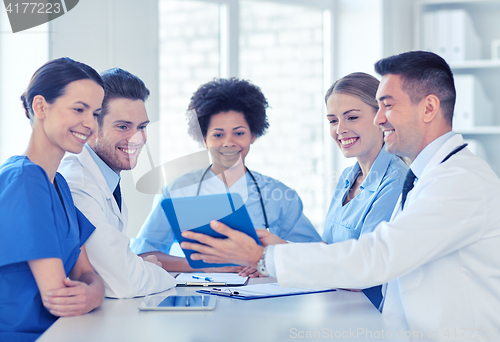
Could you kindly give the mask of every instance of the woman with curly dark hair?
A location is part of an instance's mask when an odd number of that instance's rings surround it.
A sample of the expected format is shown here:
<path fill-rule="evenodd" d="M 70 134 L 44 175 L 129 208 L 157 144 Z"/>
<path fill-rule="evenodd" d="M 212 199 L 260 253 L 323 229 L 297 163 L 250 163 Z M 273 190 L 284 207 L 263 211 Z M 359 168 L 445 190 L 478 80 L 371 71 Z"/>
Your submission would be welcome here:
<path fill-rule="evenodd" d="M 136 238 L 132 239 L 131 248 L 138 254 L 155 254 L 162 263 L 164 268 L 169 271 L 191 271 L 186 259 L 172 256 L 168 254 L 174 239 L 173 233 L 160 205 L 162 199 L 166 197 L 181 197 L 231 192 L 240 194 L 244 201 L 255 228 L 264 228 L 288 241 L 301 242 L 321 241 L 320 237 L 308 219 L 304 216 L 302 203 L 297 193 L 279 181 L 248 169 L 244 162 L 251 146 L 258 137 L 264 134 L 269 126 L 266 113 L 268 102 L 259 88 L 247 81 L 234 78 L 229 79 L 216 79 L 201 86 L 193 95 L 188 109 L 189 133 L 195 140 L 203 144 L 210 152 L 212 163 L 208 168 L 193 171 L 186 174 L 169 184 L 165 194 L 158 196 L 151 212 Z M 226 268 L 227 271 L 234 271 L 234 268 Z"/>

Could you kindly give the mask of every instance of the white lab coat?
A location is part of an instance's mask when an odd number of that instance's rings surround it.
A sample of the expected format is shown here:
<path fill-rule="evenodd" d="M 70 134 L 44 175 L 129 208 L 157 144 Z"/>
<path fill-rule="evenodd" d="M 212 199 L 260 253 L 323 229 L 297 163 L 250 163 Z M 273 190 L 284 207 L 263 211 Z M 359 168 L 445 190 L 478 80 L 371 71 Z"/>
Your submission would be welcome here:
<path fill-rule="evenodd" d="M 424 338 L 450 341 L 468 339 L 473 328 L 472 338 L 484 336 L 475 340 L 492 341 L 492 330 L 500 328 L 500 181 L 488 165 L 465 148 L 445 162 L 440 163 L 448 154 L 463 143 L 461 135 L 455 135 L 445 142 L 427 165 L 412 191 L 408 195 L 404 210 L 398 213 L 399 203 L 390 222 L 381 222 L 372 233 L 363 235 L 357 240 L 350 240 L 332 245 L 320 244 L 304 244 L 276 245 L 274 253 L 275 267 L 279 283 L 285 286 L 314 287 L 364 288 L 389 282 L 383 313 L 390 321 L 409 331 L 421 331 Z M 490 338 L 484 338 L 485 330 L 489 328 Z M 462 329 L 469 329 L 464 337 Z"/>
<path fill-rule="evenodd" d="M 85 147 L 79 155 L 67 154 L 63 159 L 58 170 L 66 179 L 70 188 L 75 205 L 90 221 L 97 228 L 86 242 L 85 247 L 90 261 L 95 270 L 104 280 L 106 297 L 123 298 L 129 298 L 163 291 L 175 286 L 175 279 L 166 271 L 150 262 L 146 262 L 130 250 L 128 237 L 126 236 L 127 218 L 127 208 L 123 200 L 121 212 L 99 168 Z"/>

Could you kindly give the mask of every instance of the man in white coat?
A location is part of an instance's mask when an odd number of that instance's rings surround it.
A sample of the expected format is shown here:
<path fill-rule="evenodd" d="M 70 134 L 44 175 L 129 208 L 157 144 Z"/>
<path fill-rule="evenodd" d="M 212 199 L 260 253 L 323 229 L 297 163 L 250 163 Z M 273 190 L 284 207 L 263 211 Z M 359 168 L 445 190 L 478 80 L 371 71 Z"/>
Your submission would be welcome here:
<path fill-rule="evenodd" d="M 384 299 L 383 315 L 422 340 L 470 340 L 483 341 L 500 340 L 500 181 L 488 164 L 465 148 L 462 136 L 452 132 L 452 119 L 456 94 L 451 70 L 442 58 L 430 52 L 414 51 L 382 59 L 375 64 L 375 69 L 382 77 L 377 96 L 380 108 L 374 122 L 383 132 L 387 151 L 410 159 L 412 163 L 406 179 L 402 195 L 390 222 L 382 222 L 372 233 L 340 243 L 329 245 L 320 243 L 286 244 L 278 238 L 264 231 L 258 232 L 264 247 L 256 245 L 251 238 L 218 222 L 212 222 L 213 229 L 229 237 L 223 240 L 185 231 L 183 236 L 208 244 L 183 243 L 181 247 L 197 250 L 201 254 L 192 254 L 193 259 L 201 259 L 207 262 L 232 262 L 257 268 L 262 274 L 276 276 L 282 286 L 308 287 L 363 288 L 388 283 Z"/>
<path fill-rule="evenodd" d="M 146 141 L 146 128 L 149 122 L 144 102 L 149 97 L 149 91 L 144 84 L 137 76 L 118 68 L 114 68 L 101 73 L 104 83 L 105 95 L 102 107 L 102 112 L 98 118 L 98 130 L 79 155 L 67 154 L 60 164 L 59 171 L 66 179 L 70 187 L 74 203 L 96 228 L 94 232 L 85 244 L 89 259 L 95 270 L 104 280 L 106 297 L 129 298 L 163 291 L 175 286 L 175 279 L 162 268 L 155 256 L 141 258 L 129 249 L 129 240 L 126 235 L 127 223 L 127 208 L 121 197 L 120 182 L 120 171 L 129 170 L 136 166 L 138 156 Z"/>

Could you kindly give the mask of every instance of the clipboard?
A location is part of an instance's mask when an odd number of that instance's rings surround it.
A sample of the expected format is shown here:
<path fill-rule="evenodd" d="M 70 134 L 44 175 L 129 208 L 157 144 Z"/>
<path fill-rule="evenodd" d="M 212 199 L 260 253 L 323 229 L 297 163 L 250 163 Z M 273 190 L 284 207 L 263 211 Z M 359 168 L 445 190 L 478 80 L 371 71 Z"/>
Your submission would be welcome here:
<path fill-rule="evenodd" d="M 243 277 L 233 273 L 181 273 L 176 276 L 177 287 L 198 286 L 209 287 L 213 287 L 217 286 L 221 287 L 230 286 L 234 287 L 247 285 L 249 277 Z M 213 280 L 210 281 L 202 279 L 194 279 L 192 275 L 198 276 L 201 278 L 210 278 Z"/>
<path fill-rule="evenodd" d="M 260 284 L 250 285 L 240 288 L 214 288 L 210 290 L 198 290 L 199 293 L 208 294 L 227 297 L 244 300 L 249 300 L 256 299 L 277 297 L 309 294 L 336 291 L 336 289 L 327 288 L 319 289 L 291 288 L 280 287 L 278 283 L 269 283 L 265 284 Z"/>
<path fill-rule="evenodd" d="M 252 222 L 240 195 L 236 193 L 228 193 L 224 194 L 220 194 L 174 198 L 167 198 L 162 201 L 161 205 L 170 224 L 173 232 L 179 244 L 184 241 L 199 243 L 198 241 L 187 239 L 182 236 L 180 232 L 188 230 L 208 235 L 217 238 L 227 238 L 224 236 L 214 231 L 209 225 L 212 220 L 220 221 L 233 229 L 238 230 L 250 236 L 260 245 L 260 241 L 258 237 Z M 194 250 L 183 249 L 190 266 L 195 269 L 212 267 L 239 266 L 234 264 L 227 264 L 206 263 L 201 260 L 191 260 L 191 254 L 196 253 Z"/>

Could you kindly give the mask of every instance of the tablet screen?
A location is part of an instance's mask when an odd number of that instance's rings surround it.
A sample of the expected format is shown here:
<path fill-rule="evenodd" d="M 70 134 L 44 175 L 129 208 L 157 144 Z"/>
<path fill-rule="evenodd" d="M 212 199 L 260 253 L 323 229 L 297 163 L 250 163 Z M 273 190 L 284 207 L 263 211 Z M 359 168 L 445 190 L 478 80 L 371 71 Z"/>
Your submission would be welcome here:
<path fill-rule="evenodd" d="M 158 307 L 201 307 L 208 306 L 209 302 L 209 296 L 168 296 L 163 301 L 158 304 Z"/>
<path fill-rule="evenodd" d="M 155 295 L 144 298 L 139 307 L 140 310 L 212 310 L 215 308 L 216 300 L 215 296 L 204 295 L 188 296 L 178 296 Z"/>

